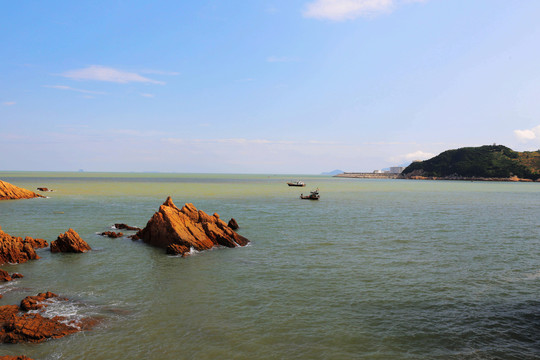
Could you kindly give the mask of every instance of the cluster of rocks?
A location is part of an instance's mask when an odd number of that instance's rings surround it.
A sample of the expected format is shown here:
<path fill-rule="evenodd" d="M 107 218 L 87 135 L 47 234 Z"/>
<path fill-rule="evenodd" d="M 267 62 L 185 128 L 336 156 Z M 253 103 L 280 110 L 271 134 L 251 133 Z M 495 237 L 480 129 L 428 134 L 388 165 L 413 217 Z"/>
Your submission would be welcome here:
<path fill-rule="evenodd" d="M 81 330 L 89 329 L 95 325 L 97 321 L 90 319 L 86 319 L 79 321 L 67 321 L 66 317 L 56 316 L 51 318 L 45 317 L 40 313 L 48 306 L 48 301 L 53 298 L 57 301 L 67 301 L 67 299 L 61 298 L 57 295 L 48 291 L 47 293 L 41 293 L 36 296 L 29 296 L 22 300 L 20 305 L 8 305 L 0 306 L 0 343 L 39 343 L 50 339 L 54 339 L 75 333 Z"/>
<path fill-rule="evenodd" d="M 138 232 L 130 238 L 134 240 L 141 240 L 150 245 L 166 249 L 167 254 L 187 256 L 192 250 L 201 251 L 220 246 L 232 248 L 247 245 L 249 240 L 235 232 L 238 228 L 238 224 L 234 218 L 225 223 L 216 212 L 211 216 L 187 202 L 180 210 L 169 196 L 143 229 L 123 224 L 115 224 L 114 229 Z M 51 318 L 44 317 L 41 313 L 51 300 L 58 301 L 68 301 L 51 292 L 47 292 L 24 298 L 19 305 L 8 305 L 0 306 L 0 343 L 17 343 L 24 342 L 37 343 L 50 339 L 59 338 L 92 327 L 96 321 L 91 319 L 84 319 L 76 323 L 67 321 L 64 317 L 58 316 Z M 40 258 L 34 249 L 49 247 L 45 239 L 11 236 L 0 229 L 0 265 L 7 263 L 16 264 Z M 52 253 L 64 252 L 82 253 L 92 249 L 71 227 L 66 233 L 60 234 L 56 240 L 51 242 L 50 249 Z M 23 199 L 43 196 L 4 182 L 0 180 L 0 199 Z M 11 281 L 16 278 L 22 278 L 23 275 L 16 273 L 12 274 L 0 269 L 0 282 Z M 106 231 L 99 235 L 115 238 L 124 236 L 123 232 Z M 25 359 L 32 360 L 25 356 L 0 356 L 0 360 Z M 48 188 L 37 188 L 41 191 L 48 191 Z"/>
<path fill-rule="evenodd" d="M 59 316 L 52 318 L 43 317 L 39 312 L 27 313 L 31 310 L 39 310 L 46 306 L 45 301 L 51 298 L 57 298 L 57 295 L 49 292 L 27 297 L 21 301 L 20 305 L 8 305 L 0 306 L 0 343 L 41 342 L 51 338 L 58 338 L 88 328 L 93 321 L 89 319 L 83 320 L 79 323 L 66 324 L 65 318 Z M 35 252 L 35 248 L 44 248 L 49 245 L 45 240 L 28 237 L 23 238 L 9 235 L 0 229 L 0 264 L 9 263 L 16 264 L 40 258 Z M 85 252 L 92 248 L 71 228 L 65 233 L 59 235 L 57 239 L 51 243 L 50 248 L 51 252 Z M 15 273 L 11 275 L 4 270 L 0 270 L 0 281 L 4 282 L 23 277 L 22 274 Z M 24 359 L 27 357 L 12 357 Z M 60 300 L 68 300 L 58 298 Z"/>
<path fill-rule="evenodd" d="M 250 241 L 237 233 L 215 213 L 211 216 L 200 210 L 190 203 L 185 204 L 181 209 L 176 206 L 169 196 L 148 222 L 145 228 L 138 232 L 132 239 L 140 239 L 146 243 L 157 247 L 164 248 L 168 254 L 179 255 L 185 256 L 190 253 L 192 249 L 199 251 L 207 250 L 217 246 L 222 246 L 230 248 L 247 245 Z"/>

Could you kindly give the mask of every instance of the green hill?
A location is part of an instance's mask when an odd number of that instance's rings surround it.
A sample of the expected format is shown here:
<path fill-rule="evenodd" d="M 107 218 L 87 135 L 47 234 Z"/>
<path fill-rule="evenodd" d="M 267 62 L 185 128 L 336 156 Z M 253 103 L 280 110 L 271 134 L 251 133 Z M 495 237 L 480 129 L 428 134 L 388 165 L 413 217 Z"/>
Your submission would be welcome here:
<path fill-rule="evenodd" d="M 403 177 L 410 178 L 416 176 L 453 179 L 466 178 L 487 178 L 506 179 L 514 177 L 525 179 L 536 180 L 540 178 L 540 151 L 528 152 L 517 152 L 507 147 L 500 145 L 487 145 L 479 147 L 468 147 L 445 151 L 437 156 L 425 161 L 412 163 L 401 173 Z"/>

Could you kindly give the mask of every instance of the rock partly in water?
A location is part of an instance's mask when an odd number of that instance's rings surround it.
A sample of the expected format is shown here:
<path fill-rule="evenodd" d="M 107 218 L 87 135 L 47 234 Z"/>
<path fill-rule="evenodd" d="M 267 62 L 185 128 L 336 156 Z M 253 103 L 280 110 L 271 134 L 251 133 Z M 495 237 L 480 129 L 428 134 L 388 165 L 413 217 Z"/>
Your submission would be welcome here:
<path fill-rule="evenodd" d="M 0 360 L 33 360 L 33 359 L 23 355 L 21 356 L 15 356 L 8 355 L 4 356 L 0 356 Z"/>
<path fill-rule="evenodd" d="M 18 278 L 22 278 L 24 277 L 22 274 L 18 273 L 14 273 L 10 275 L 9 274 L 7 271 L 3 270 L 0 269 L 0 282 L 8 282 Z"/>
<path fill-rule="evenodd" d="M 139 230 L 142 230 L 138 227 L 130 226 L 126 224 L 120 223 L 122 224 L 114 224 L 114 228 L 120 230 L 141 231 Z"/>
<path fill-rule="evenodd" d="M 67 232 L 58 236 L 57 240 L 51 242 L 50 248 L 52 253 L 64 252 L 73 253 L 82 253 L 91 250 L 91 248 L 74 230 L 70 228 Z"/>
<path fill-rule="evenodd" d="M 21 188 L 6 182 L 0 180 L 0 200 L 21 199 L 26 199 L 40 197 L 44 197 L 29 190 Z"/>
<path fill-rule="evenodd" d="M 49 189 L 45 187 L 38 187 L 37 189 L 38 191 L 47 192 L 54 191 L 51 189 Z"/>
<path fill-rule="evenodd" d="M 234 218 L 231 218 L 228 223 L 228 225 L 231 229 L 236 230 L 240 227 L 239 226 L 237 222 Z"/>
<path fill-rule="evenodd" d="M 121 232 L 108 231 L 100 233 L 101 236 L 106 236 L 110 238 L 118 238 L 123 236 L 125 235 Z"/>
<path fill-rule="evenodd" d="M 186 204 L 180 209 L 174 205 L 171 198 L 169 196 L 164 203 L 148 222 L 145 228 L 138 232 L 134 237 L 154 246 L 166 249 L 167 253 L 171 254 L 184 256 L 189 254 L 192 248 L 197 251 L 207 250 L 217 246 L 233 247 L 244 246 L 248 244 L 249 240 L 233 231 L 225 222 L 220 219 L 218 213 L 211 216 L 200 210 L 197 210 L 194 205 L 190 203 Z"/>
<path fill-rule="evenodd" d="M 42 342 L 48 339 L 60 338 L 64 336 L 88 329 L 95 325 L 95 321 L 88 319 L 75 322 L 68 322 L 66 318 L 61 316 L 56 316 L 52 318 L 48 318 L 43 316 L 38 312 L 48 305 L 38 301 L 50 301 L 50 299 L 55 298 L 59 301 L 67 300 L 58 298 L 55 294 L 49 292 L 40 294 L 35 297 L 27 297 L 21 302 L 21 306 L 13 305 L 8 305 L 0 306 L 0 343 L 23 343 L 23 342 L 36 343 Z M 27 310 L 35 310 L 29 314 Z"/>
<path fill-rule="evenodd" d="M 23 263 L 29 260 L 39 259 L 39 258 L 34 249 L 34 240 L 41 240 L 28 237 L 23 240 L 21 237 L 14 237 L 2 231 L 0 226 L 0 264 L 9 263 Z"/>

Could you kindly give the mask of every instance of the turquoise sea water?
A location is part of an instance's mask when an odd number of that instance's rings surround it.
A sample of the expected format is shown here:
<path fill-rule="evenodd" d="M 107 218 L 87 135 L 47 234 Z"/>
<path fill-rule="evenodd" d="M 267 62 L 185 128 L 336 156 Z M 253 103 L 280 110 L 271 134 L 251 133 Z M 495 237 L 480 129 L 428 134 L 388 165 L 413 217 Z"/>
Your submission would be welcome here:
<path fill-rule="evenodd" d="M 94 249 L 86 254 L 51 254 L 48 249 L 38 250 L 41 259 L 23 264 L 1 266 L 5 271 L 23 273 L 25 278 L 0 285 L 1 305 L 17 303 L 26 296 L 49 290 L 70 299 L 70 303 L 51 306 L 50 312 L 72 317 L 93 316 L 102 319 L 97 328 L 40 344 L 0 345 L 0 355 L 26 355 L 36 359 L 540 359 L 540 183 L 508 183 L 346 179 L 312 176 L 55 173 L 0 173 L 0 179 L 28 189 L 47 187 L 57 190 L 46 194 L 50 198 L 0 202 L 0 227 L 10 235 L 39 237 L 51 241 L 71 227 Z M 245 248 L 211 250 L 185 258 L 166 256 L 165 252 L 125 238 L 111 239 L 96 235 L 119 222 L 142 227 L 170 194 L 178 207 L 189 201 L 209 214 L 216 212 L 226 221 L 233 216 L 241 226 L 238 232 L 253 242 Z M 321 190 L 321 201 L 299 200 L 299 195 L 317 187 Z M 304 179 L 307 188 L 287 187 L 285 181 Z"/>

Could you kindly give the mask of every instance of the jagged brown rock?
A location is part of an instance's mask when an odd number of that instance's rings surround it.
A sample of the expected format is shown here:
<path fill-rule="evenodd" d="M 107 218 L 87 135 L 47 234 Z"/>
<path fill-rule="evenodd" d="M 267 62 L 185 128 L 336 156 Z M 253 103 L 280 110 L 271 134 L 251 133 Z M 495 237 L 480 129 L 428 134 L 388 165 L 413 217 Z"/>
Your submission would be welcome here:
<path fill-rule="evenodd" d="M 23 275 L 18 273 L 14 273 L 10 275 L 9 274 L 7 271 L 3 270 L 0 269 L 0 282 L 8 282 L 13 280 L 14 279 L 21 278 L 25 277 Z"/>
<path fill-rule="evenodd" d="M 63 252 L 78 253 L 82 253 L 92 249 L 74 230 L 70 228 L 67 232 L 58 236 L 57 240 L 51 242 L 50 248 L 52 253 Z"/>
<path fill-rule="evenodd" d="M 228 223 L 228 225 L 231 229 L 236 230 L 240 227 L 239 226 L 235 219 L 233 218 L 231 218 Z"/>
<path fill-rule="evenodd" d="M 26 313 L 26 308 L 23 304 L 27 299 L 31 299 L 28 309 L 35 310 L 39 310 L 48 305 L 32 301 L 38 299 L 46 300 L 57 296 L 49 292 L 40 294 L 36 297 L 27 297 L 21 302 L 21 306 L 13 305 L 8 305 L 0 306 L 0 343 L 20 343 L 24 342 L 37 343 L 53 338 L 59 338 L 83 330 L 91 328 L 97 322 L 91 319 L 86 319 L 79 322 L 66 324 L 66 319 L 60 316 L 56 316 L 52 318 L 43 317 L 40 313 Z M 66 299 L 57 298 L 61 301 Z"/>
<path fill-rule="evenodd" d="M 148 222 L 145 228 L 139 231 L 134 237 L 154 246 L 166 249 L 168 254 L 175 254 L 184 256 L 188 254 L 192 248 L 198 251 L 207 250 L 217 246 L 234 247 L 247 245 L 249 240 L 233 231 L 225 222 L 220 219 L 218 213 L 211 216 L 200 210 L 197 210 L 193 204 L 187 203 L 181 209 L 177 208 L 169 196 L 164 203 Z"/>
<path fill-rule="evenodd" d="M 108 231 L 100 233 L 101 236 L 106 236 L 110 238 L 115 238 L 122 237 L 124 234 L 121 232 Z"/>
<path fill-rule="evenodd" d="M 14 237 L 2 231 L 0 226 L 0 264 L 9 263 L 23 263 L 29 260 L 39 259 L 39 258 L 34 249 L 32 240 L 39 240 L 28 237 L 24 240 L 20 237 Z"/>
<path fill-rule="evenodd" d="M 118 224 L 114 224 L 114 228 L 120 230 L 141 231 L 139 230 L 142 230 L 138 227 L 130 226 L 126 224 L 122 223 Z"/>
<path fill-rule="evenodd" d="M 40 197 L 45 197 L 26 189 L 18 187 L 9 183 L 0 180 L 0 200 L 21 199 L 26 199 Z"/>
<path fill-rule="evenodd" d="M 33 359 L 23 355 L 21 356 L 15 356 L 8 355 L 4 356 L 0 356 L 0 360 L 33 360 Z"/>
<path fill-rule="evenodd" d="M 8 282 L 12 280 L 12 277 L 7 273 L 9 272 L 0 269 L 0 282 Z"/>

